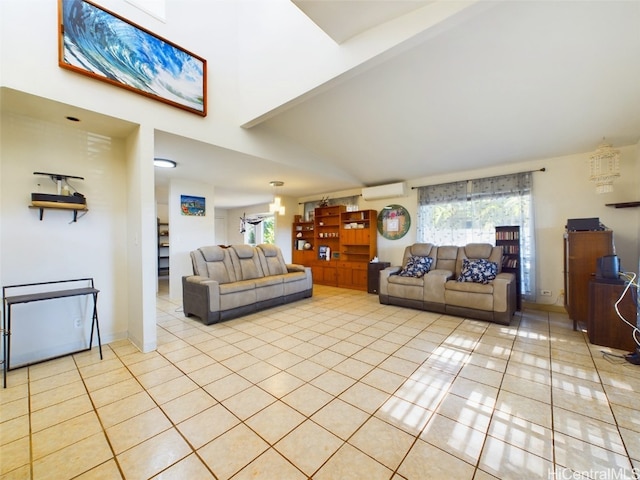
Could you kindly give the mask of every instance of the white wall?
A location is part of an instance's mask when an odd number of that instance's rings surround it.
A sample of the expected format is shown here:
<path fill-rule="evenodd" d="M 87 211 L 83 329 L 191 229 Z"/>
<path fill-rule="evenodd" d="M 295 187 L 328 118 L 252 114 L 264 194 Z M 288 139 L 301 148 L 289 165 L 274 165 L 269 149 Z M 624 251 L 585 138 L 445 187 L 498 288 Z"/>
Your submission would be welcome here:
<path fill-rule="evenodd" d="M 169 209 L 168 214 L 170 234 L 170 299 L 177 300 L 182 300 L 182 276 L 193 274 L 190 252 L 202 246 L 214 244 L 215 235 L 215 211 L 213 203 L 214 193 L 214 187 L 207 184 L 178 180 L 174 180 L 170 182 L 169 193 Z M 181 209 L 181 195 L 197 196 L 205 198 L 205 216 L 191 216 L 183 215 Z"/>
<path fill-rule="evenodd" d="M 2 248 L 0 252 L 0 281 L 6 285 L 92 277 L 100 291 L 98 309 L 103 343 L 126 337 L 129 328 L 127 310 L 130 286 L 128 271 L 127 232 L 128 198 L 126 184 L 126 148 L 123 140 L 109 138 L 15 114 L 4 113 L 0 119 L 0 227 Z M 15 306 L 12 336 L 12 358 L 15 365 L 80 348 L 88 337 L 90 322 L 85 322 L 86 328 L 74 328 L 74 321 L 79 315 L 87 319 L 87 297 Z M 38 210 L 29 208 L 32 192 L 56 193 L 56 185 L 47 177 L 33 175 L 36 171 L 57 173 L 85 177 L 70 183 L 87 198 L 88 211 L 74 223 L 72 212 L 68 210 L 45 210 L 42 222 Z"/>

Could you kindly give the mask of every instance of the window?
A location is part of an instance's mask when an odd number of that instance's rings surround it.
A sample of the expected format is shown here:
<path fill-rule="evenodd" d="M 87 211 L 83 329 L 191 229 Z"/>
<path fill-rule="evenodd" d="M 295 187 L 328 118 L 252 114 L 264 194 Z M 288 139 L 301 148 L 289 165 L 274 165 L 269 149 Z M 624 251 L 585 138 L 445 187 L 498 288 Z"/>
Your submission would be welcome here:
<path fill-rule="evenodd" d="M 244 241 L 246 244 L 255 245 L 263 243 L 267 244 L 271 244 L 275 243 L 275 222 L 273 214 L 268 216 L 262 217 L 262 221 L 255 223 L 247 223 L 245 228 L 244 237 Z"/>
<path fill-rule="evenodd" d="M 533 207 L 531 192 L 531 172 L 422 187 L 418 188 L 417 242 L 428 242 L 438 245 L 463 245 L 474 242 L 482 242 L 495 244 L 495 226 L 519 225 L 521 232 L 522 277 L 522 291 L 524 299 L 533 299 L 535 295 L 535 277 Z"/>

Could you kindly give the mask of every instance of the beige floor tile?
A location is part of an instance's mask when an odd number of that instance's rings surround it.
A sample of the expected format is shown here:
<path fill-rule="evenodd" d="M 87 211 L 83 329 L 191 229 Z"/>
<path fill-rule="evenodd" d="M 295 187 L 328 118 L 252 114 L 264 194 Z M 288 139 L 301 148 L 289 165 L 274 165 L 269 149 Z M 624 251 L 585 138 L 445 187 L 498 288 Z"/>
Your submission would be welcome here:
<path fill-rule="evenodd" d="M 307 382 L 309 382 L 329 370 L 327 368 L 309 360 L 303 360 L 303 361 L 288 368 L 286 371 Z M 341 364 L 334 369 L 339 372 L 348 375 L 346 372 L 343 372 L 338 368 Z M 344 363 L 352 359 L 347 359 Z M 252 378 L 246 377 L 250 380 Z"/>
<path fill-rule="evenodd" d="M 6 421 L 1 423 L 0 428 L 0 446 L 7 444 L 29 435 L 30 431 L 29 415 L 24 415 Z"/>
<path fill-rule="evenodd" d="M 269 449 L 248 465 L 232 478 L 235 480 L 264 479 L 273 479 L 302 480 L 307 478 L 302 472 L 297 469 L 281 455 L 273 449 Z"/>
<path fill-rule="evenodd" d="M 615 471 L 623 474 L 622 478 L 632 478 L 633 474 L 632 466 L 628 457 L 616 453 L 560 433 L 554 434 L 554 447 L 556 464 L 570 469 L 577 472 L 593 472 L 589 475 L 594 475 L 603 478 Z"/>
<path fill-rule="evenodd" d="M 349 443 L 390 469 L 395 470 L 400 464 L 414 443 L 415 437 L 373 416 L 349 439 Z"/>
<path fill-rule="evenodd" d="M 398 469 L 398 473 L 407 479 L 414 480 L 429 478 L 438 479 L 473 479 L 474 467 L 460 459 L 440 449 L 421 440 L 417 440 Z"/>
<path fill-rule="evenodd" d="M 348 444 L 344 444 L 320 469 L 313 478 L 319 480 L 331 480 L 335 479 L 348 480 L 366 479 L 367 480 L 385 480 L 390 478 L 392 471 L 352 446 Z"/>
<path fill-rule="evenodd" d="M 252 386 L 247 389 L 223 401 L 223 405 L 239 418 L 244 420 L 276 401 L 276 398 L 267 392 L 256 386 Z"/>
<path fill-rule="evenodd" d="M 484 405 L 474 400 L 450 393 L 445 397 L 436 410 L 437 413 L 459 423 L 483 432 L 487 431 L 493 411 L 493 402 Z"/>
<path fill-rule="evenodd" d="M 552 428 L 552 424 L 551 405 L 520 395 L 503 390 L 501 390 L 496 401 L 496 411 L 494 416 L 505 422 L 509 422 L 514 418 L 519 418 L 546 428 Z"/>
<path fill-rule="evenodd" d="M 198 385 L 187 376 L 181 376 L 176 378 L 152 387 L 148 389 L 148 392 L 157 403 L 161 405 L 176 398 L 199 388 Z"/>
<path fill-rule="evenodd" d="M 149 389 L 153 387 L 169 381 L 173 379 L 178 378 L 183 375 L 183 372 L 174 365 L 166 365 L 153 370 L 136 376 L 137 379 L 145 389 Z"/>
<path fill-rule="evenodd" d="M 223 401 L 252 386 L 251 382 L 250 382 L 236 373 L 233 373 L 206 385 L 204 388 L 210 394 L 218 401 Z"/>
<path fill-rule="evenodd" d="M 339 398 L 371 414 L 372 414 L 391 396 L 389 394 L 373 387 L 362 383 L 357 383 L 348 389 L 339 396 Z"/>
<path fill-rule="evenodd" d="M 336 452 L 343 443 L 339 438 L 313 422 L 308 419 L 274 446 L 278 451 L 301 469 L 304 473 L 310 476 L 332 455 Z"/>
<path fill-rule="evenodd" d="M 86 379 L 94 376 L 107 374 L 109 372 L 122 368 L 123 364 L 119 358 L 114 358 L 110 359 L 104 359 L 103 361 L 87 365 L 79 368 L 82 377 Z"/>
<path fill-rule="evenodd" d="M 214 359 L 204 353 L 200 353 L 200 354 L 175 362 L 175 366 L 176 366 L 183 372 L 188 374 L 189 373 L 202 368 L 207 368 L 213 364 L 217 363 Z"/>
<path fill-rule="evenodd" d="M 125 478 L 130 479 L 145 479 L 153 476 L 182 459 L 193 452 L 184 440 L 176 430 L 172 428 L 161 433 L 117 456 L 120 465 L 124 473 Z"/>
<path fill-rule="evenodd" d="M 269 445 L 256 434 L 243 424 L 241 424 L 215 439 L 198 450 L 199 455 L 219 480 L 226 480 L 250 463 L 269 448 Z"/>
<path fill-rule="evenodd" d="M 122 367 L 111 371 L 110 371 L 102 375 L 98 375 L 85 379 L 84 382 L 88 391 L 93 392 L 100 389 L 107 388 L 125 381 L 133 379 L 131 372 L 126 367 Z"/>
<path fill-rule="evenodd" d="M 417 437 L 433 414 L 433 411 L 424 408 L 408 401 L 392 395 L 376 412 L 374 416 L 386 422 L 399 428 L 408 433 Z"/>
<path fill-rule="evenodd" d="M 485 436 L 485 432 L 479 431 L 438 414 L 434 414 L 431 418 L 423 431 L 420 435 L 420 439 L 425 441 L 467 462 L 475 465 L 480 455 Z"/>
<path fill-rule="evenodd" d="M 102 432 L 102 428 L 95 412 L 91 411 L 54 425 L 43 430 L 33 433 L 32 438 L 32 454 L 34 459 L 41 458 L 95 434 Z"/>
<path fill-rule="evenodd" d="M 72 478 L 85 472 L 103 463 L 112 458 L 112 453 L 103 432 L 101 432 L 66 447 L 42 458 L 33 461 L 33 476 L 37 479 L 49 479 Z"/>
<path fill-rule="evenodd" d="M 177 480 L 194 479 L 202 480 L 211 478 L 211 479 L 215 478 L 203 463 L 195 454 L 191 454 L 152 478 L 155 480 Z"/>
<path fill-rule="evenodd" d="M 201 386 L 206 386 L 213 382 L 221 379 L 233 373 L 230 369 L 219 363 L 188 373 L 188 377 Z"/>
<path fill-rule="evenodd" d="M 306 384 L 282 398 L 283 401 L 301 413 L 306 416 L 310 416 L 329 402 L 335 397 L 311 384 Z"/>
<path fill-rule="evenodd" d="M 100 389 L 91 391 L 90 396 L 96 408 L 99 408 L 106 405 L 143 391 L 143 388 L 132 376 L 126 380 Z"/>
<path fill-rule="evenodd" d="M 132 447 L 170 428 L 171 424 L 160 408 L 155 407 L 107 429 L 106 432 L 112 447 L 115 453 L 119 454 Z"/>
<path fill-rule="evenodd" d="M 32 412 L 70 399 L 87 393 L 83 382 L 81 380 L 50 390 L 36 394 L 31 395 L 30 400 Z"/>
<path fill-rule="evenodd" d="M 240 420 L 219 403 L 193 416 L 176 426 L 194 449 L 197 449 L 239 424 Z"/>
<path fill-rule="evenodd" d="M 161 405 L 161 407 L 164 412 L 175 425 L 211 407 L 218 402 L 204 390 L 198 389 L 185 394 Z"/>
<path fill-rule="evenodd" d="M 593 394 L 581 395 L 575 392 L 557 388 L 552 389 L 553 400 L 554 404 L 560 406 L 565 409 L 574 411 L 597 420 L 614 424 L 616 422 L 612 413 L 612 408 L 615 413 L 615 405 L 610 406 L 604 394 Z"/>
<path fill-rule="evenodd" d="M 27 396 L 23 398 L 19 398 L 11 401 L 8 401 L 2 404 L 0 410 L 0 424 L 8 421 L 13 419 L 28 415 L 29 411 L 29 400 Z"/>
<path fill-rule="evenodd" d="M 345 391 L 356 382 L 353 378 L 347 376 L 332 370 L 329 370 L 313 379 L 310 383 L 330 394 L 336 396 Z"/>
<path fill-rule="evenodd" d="M 49 427 L 94 410 L 88 395 L 85 394 L 52 406 L 41 409 L 31 414 L 31 428 L 34 433 Z"/>
<path fill-rule="evenodd" d="M 32 395 L 43 392 L 79 381 L 83 380 L 76 368 L 73 370 L 67 370 L 63 372 L 30 381 L 30 392 Z"/>
<path fill-rule="evenodd" d="M 117 401 L 113 402 L 101 407 L 97 410 L 104 428 L 108 428 L 119 423 L 151 409 L 157 406 L 146 392 L 140 392 Z"/>
<path fill-rule="evenodd" d="M 524 478 L 537 478 L 541 479 L 552 478 L 554 464 L 547 460 L 490 436 L 488 436 L 485 443 L 480 460 L 478 464 L 478 468 L 489 474 L 505 480 L 520 480 Z"/>
<path fill-rule="evenodd" d="M 503 420 L 496 415 L 492 420 L 488 433 L 493 437 L 540 457 L 553 461 L 553 431 L 549 429 L 523 419 L 515 417 L 508 421 Z"/>
<path fill-rule="evenodd" d="M 304 421 L 305 417 L 291 407 L 280 401 L 276 401 L 251 417 L 244 422 L 265 440 L 272 445 L 278 441 Z"/>
<path fill-rule="evenodd" d="M 553 414 L 554 430 L 569 436 L 621 454 L 625 454 L 625 448 L 622 440 L 620 434 L 623 429 L 619 433 L 616 425 L 598 420 L 584 415 L 578 412 L 557 407 L 553 407 Z"/>
<path fill-rule="evenodd" d="M 406 380 L 406 376 L 401 375 L 384 370 L 381 368 L 375 368 L 359 380 L 368 385 L 390 394 L 394 393 Z"/>
<path fill-rule="evenodd" d="M 163 356 L 171 362 L 175 364 L 183 360 L 202 354 L 202 351 L 196 348 L 181 340 L 182 344 L 184 348 L 175 349 L 170 351 L 160 352 L 160 348 L 158 348 L 158 352 L 163 354 Z"/>
<path fill-rule="evenodd" d="M 368 420 L 370 414 L 339 399 L 334 399 L 314 414 L 311 419 L 342 439 L 346 440 Z"/>
<path fill-rule="evenodd" d="M 114 458 L 99 465 L 80 475 L 74 478 L 78 480 L 110 480 L 123 479 Z"/>
<path fill-rule="evenodd" d="M 62 373 L 72 371 L 77 373 L 77 368 L 72 356 L 66 356 L 57 359 L 33 365 L 28 367 L 29 377 L 32 383 L 45 378 L 58 375 Z"/>
<path fill-rule="evenodd" d="M 284 396 L 301 386 L 304 382 L 297 377 L 285 371 L 282 371 L 258 383 L 258 386 L 277 398 Z"/>
<path fill-rule="evenodd" d="M 4 475 L 16 470 L 25 465 L 28 465 L 30 461 L 30 443 L 28 437 L 23 437 L 8 443 L 4 444 L 0 450 L 0 475 L 4 476 Z"/>
<path fill-rule="evenodd" d="M 435 382 L 432 386 L 424 383 L 411 380 L 407 380 L 394 394 L 395 396 L 429 410 L 435 411 L 438 406 L 447 393 L 447 389 L 438 388 L 443 386 L 443 383 Z"/>

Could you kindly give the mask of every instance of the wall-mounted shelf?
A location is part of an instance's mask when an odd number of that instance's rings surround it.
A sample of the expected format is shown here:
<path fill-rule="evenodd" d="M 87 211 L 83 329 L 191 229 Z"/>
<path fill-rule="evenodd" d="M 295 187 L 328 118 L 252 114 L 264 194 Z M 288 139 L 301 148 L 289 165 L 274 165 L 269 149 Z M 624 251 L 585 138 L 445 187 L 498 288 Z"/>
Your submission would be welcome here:
<path fill-rule="evenodd" d="M 44 209 L 65 210 L 73 210 L 73 222 L 76 222 L 77 220 L 78 211 L 88 211 L 87 207 L 84 205 L 57 206 L 33 206 L 33 205 L 28 208 L 35 209 L 39 209 L 39 218 L 41 222 L 43 219 L 43 213 Z"/>
<path fill-rule="evenodd" d="M 629 202 L 615 203 L 605 204 L 605 206 L 607 206 L 617 208 L 627 208 L 640 207 L 640 201 L 637 201 L 633 202 Z"/>

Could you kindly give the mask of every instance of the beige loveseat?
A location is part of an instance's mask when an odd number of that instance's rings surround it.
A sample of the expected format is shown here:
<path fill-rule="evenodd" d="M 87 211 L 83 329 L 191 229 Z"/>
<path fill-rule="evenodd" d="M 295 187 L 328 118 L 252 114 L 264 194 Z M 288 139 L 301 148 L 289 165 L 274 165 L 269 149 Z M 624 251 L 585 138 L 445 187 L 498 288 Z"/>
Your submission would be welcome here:
<path fill-rule="evenodd" d="M 380 272 L 379 302 L 383 304 L 396 305 L 491 321 L 503 324 L 509 324 L 516 309 L 516 279 L 512 273 L 501 272 L 502 247 L 479 243 L 462 246 L 437 246 L 427 243 L 419 243 L 406 247 L 403 258 L 404 273 L 402 266 L 392 266 Z M 428 269 L 428 273 L 421 274 L 420 269 Z M 495 279 L 491 274 L 494 267 Z M 419 268 L 411 268 L 417 264 Z"/>
<path fill-rule="evenodd" d="M 209 324 L 237 317 L 267 308 L 312 296 L 312 278 L 311 269 L 302 265 L 286 264 L 279 248 L 268 243 L 254 247 L 247 245 L 234 245 L 229 247 L 215 246 L 205 246 L 191 252 L 194 275 L 182 277 L 183 295 L 183 309 L 186 316 L 194 315 L 200 318 L 205 324 Z"/>

